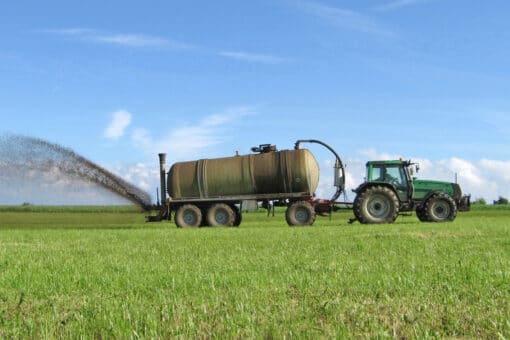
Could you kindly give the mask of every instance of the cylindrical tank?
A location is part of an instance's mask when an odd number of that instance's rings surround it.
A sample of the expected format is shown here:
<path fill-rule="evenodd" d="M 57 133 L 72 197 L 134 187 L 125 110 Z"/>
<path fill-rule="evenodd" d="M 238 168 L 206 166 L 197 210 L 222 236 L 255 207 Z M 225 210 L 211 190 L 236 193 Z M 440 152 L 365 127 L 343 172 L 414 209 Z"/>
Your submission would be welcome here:
<path fill-rule="evenodd" d="M 296 193 L 313 194 L 318 186 L 319 176 L 319 166 L 313 154 L 308 149 L 299 149 L 231 157 L 174 163 L 168 174 L 167 181 L 168 193 L 172 199 L 193 199 L 200 198 L 204 199 L 227 196 L 280 194 L 285 193 Z"/>

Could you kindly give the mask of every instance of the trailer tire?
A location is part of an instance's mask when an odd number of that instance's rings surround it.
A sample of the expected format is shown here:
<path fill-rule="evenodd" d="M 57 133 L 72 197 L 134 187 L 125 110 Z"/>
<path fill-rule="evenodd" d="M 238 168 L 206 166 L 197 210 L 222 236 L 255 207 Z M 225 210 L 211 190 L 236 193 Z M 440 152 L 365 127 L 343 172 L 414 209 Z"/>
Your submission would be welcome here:
<path fill-rule="evenodd" d="M 289 226 L 302 226 L 311 225 L 315 222 L 316 214 L 311 204 L 307 202 L 303 201 L 296 201 L 289 206 L 286 211 L 286 220 Z"/>
<path fill-rule="evenodd" d="M 228 204 L 222 203 L 216 203 L 211 206 L 207 211 L 206 219 L 208 226 L 233 226 L 236 220 L 236 216 L 232 208 Z"/>
<path fill-rule="evenodd" d="M 395 192 L 389 188 L 384 186 L 370 186 L 357 195 L 354 203 L 353 210 L 356 217 L 361 223 L 365 224 L 374 223 L 372 224 L 389 223 L 393 223 L 398 216 L 399 210 L 399 201 Z"/>
<path fill-rule="evenodd" d="M 188 227 L 200 227 L 202 220 L 202 213 L 200 209 L 196 205 L 190 204 L 185 204 L 178 208 L 175 215 L 175 222 L 177 226 L 181 228 Z"/>
<path fill-rule="evenodd" d="M 444 193 L 437 193 L 428 198 L 425 203 L 425 207 L 424 211 L 428 221 L 433 222 L 444 222 L 453 221 L 457 214 L 457 207 L 455 201 L 448 195 Z"/>

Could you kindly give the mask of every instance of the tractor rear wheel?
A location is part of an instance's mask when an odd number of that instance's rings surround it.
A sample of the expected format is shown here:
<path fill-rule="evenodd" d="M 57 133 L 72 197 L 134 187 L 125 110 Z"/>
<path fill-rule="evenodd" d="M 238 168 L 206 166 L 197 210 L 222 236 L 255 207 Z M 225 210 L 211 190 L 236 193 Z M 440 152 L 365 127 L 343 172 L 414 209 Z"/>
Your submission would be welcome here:
<path fill-rule="evenodd" d="M 207 211 L 206 221 L 209 226 L 233 226 L 236 220 L 236 216 L 232 208 L 228 205 L 224 203 L 216 203 L 211 206 Z"/>
<path fill-rule="evenodd" d="M 425 204 L 424 210 L 428 221 L 433 222 L 442 222 L 453 221 L 457 214 L 457 207 L 455 201 L 448 195 L 444 193 L 437 193 L 428 198 Z"/>
<path fill-rule="evenodd" d="M 190 204 L 185 204 L 178 208 L 175 215 L 175 222 L 177 226 L 181 228 L 184 227 L 199 227 L 202 221 L 202 213 L 200 209 L 196 205 Z"/>
<path fill-rule="evenodd" d="M 373 186 L 367 188 L 358 195 L 355 200 L 353 209 L 355 215 L 360 222 L 365 224 L 372 223 L 393 223 L 398 216 L 399 210 L 399 201 L 395 192 L 387 187 L 381 186 Z"/>
<path fill-rule="evenodd" d="M 315 212 L 311 204 L 307 202 L 303 201 L 296 201 L 289 206 L 286 211 L 286 220 L 289 226 L 302 226 L 311 225 L 314 223 L 316 216 Z"/>

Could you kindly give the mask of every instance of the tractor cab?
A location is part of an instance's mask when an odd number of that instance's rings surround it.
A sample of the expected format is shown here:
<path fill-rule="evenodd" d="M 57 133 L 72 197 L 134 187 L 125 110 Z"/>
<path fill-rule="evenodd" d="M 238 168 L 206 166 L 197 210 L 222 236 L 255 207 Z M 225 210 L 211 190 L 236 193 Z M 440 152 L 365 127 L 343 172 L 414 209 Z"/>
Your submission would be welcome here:
<path fill-rule="evenodd" d="M 395 187 L 398 196 L 401 202 L 407 202 L 413 197 L 413 170 L 411 167 L 412 163 L 408 161 L 396 160 L 390 160 L 386 161 L 370 161 L 366 163 L 367 172 L 366 181 L 371 183 L 378 182 L 388 183 Z"/>

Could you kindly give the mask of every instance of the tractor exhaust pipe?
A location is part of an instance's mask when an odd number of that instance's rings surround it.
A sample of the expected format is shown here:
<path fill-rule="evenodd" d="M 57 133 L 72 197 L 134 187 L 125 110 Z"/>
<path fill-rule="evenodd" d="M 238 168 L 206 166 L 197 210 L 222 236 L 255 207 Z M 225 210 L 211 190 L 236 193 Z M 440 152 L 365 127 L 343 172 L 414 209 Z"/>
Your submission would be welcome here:
<path fill-rule="evenodd" d="M 166 153 L 159 153 L 158 156 L 159 156 L 160 166 L 160 186 L 161 204 L 164 205 L 166 201 L 166 190 L 167 192 L 166 185 L 166 178 L 165 180 L 166 172 Z"/>

